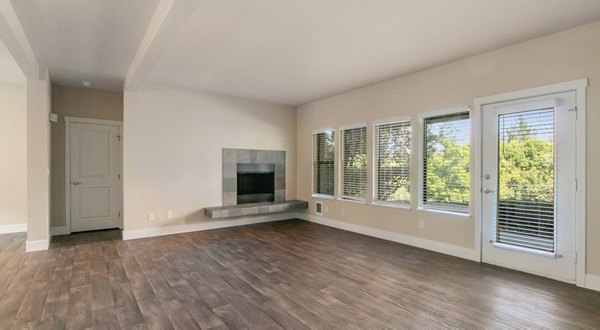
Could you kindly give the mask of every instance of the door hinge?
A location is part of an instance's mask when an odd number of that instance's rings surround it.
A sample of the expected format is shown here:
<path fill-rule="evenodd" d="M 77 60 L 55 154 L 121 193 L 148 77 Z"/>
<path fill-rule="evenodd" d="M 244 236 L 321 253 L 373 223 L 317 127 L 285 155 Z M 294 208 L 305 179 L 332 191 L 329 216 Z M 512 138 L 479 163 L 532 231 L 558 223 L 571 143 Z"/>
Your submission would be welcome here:
<path fill-rule="evenodd" d="M 577 265 L 578 259 L 578 255 L 576 251 L 574 254 L 575 265 L 576 263 Z"/>
<path fill-rule="evenodd" d="M 121 176 L 122 175 L 118 174 L 118 180 L 121 180 Z"/>
<path fill-rule="evenodd" d="M 121 212 L 118 212 L 118 216 L 120 219 L 121 215 Z"/>
<path fill-rule="evenodd" d="M 578 181 L 576 177 L 575 182 L 575 191 L 578 191 Z"/>
<path fill-rule="evenodd" d="M 118 141 L 121 141 L 121 135 L 117 135 Z"/>

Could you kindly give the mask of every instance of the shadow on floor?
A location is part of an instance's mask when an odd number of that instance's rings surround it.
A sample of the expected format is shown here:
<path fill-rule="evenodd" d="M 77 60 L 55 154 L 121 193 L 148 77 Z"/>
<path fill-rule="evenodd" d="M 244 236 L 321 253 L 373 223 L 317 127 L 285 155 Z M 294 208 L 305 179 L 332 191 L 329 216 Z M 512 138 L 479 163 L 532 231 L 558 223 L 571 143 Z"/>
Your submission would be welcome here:
<path fill-rule="evenodd" d="M 52 237 L 50 248 L 55 248 L 59 247 L 102 242 L 108 242 L 122 239 L 122 230 L 117 228 L 118 229 L 112 229 L 92 231 L 85 232 L 73 233 L 69 235 L 64 235 L 56 236 Z"/>

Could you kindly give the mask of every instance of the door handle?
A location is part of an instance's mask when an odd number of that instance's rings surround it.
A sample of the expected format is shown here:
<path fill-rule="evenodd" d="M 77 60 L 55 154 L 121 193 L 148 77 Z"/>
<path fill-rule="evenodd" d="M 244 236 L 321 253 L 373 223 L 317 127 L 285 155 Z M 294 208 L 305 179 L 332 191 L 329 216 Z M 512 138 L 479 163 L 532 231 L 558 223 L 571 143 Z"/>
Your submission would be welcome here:
<path fill-rule="evenodd" d="M 485 188 L 483 192 L 487 194 L 495 192 L 495 191 L 488 188 Z"/>
<path fill-rule="evenodd" d="M 74 181 L 73 180 L 72 185 L 81 185 L 81 182 Z"/>

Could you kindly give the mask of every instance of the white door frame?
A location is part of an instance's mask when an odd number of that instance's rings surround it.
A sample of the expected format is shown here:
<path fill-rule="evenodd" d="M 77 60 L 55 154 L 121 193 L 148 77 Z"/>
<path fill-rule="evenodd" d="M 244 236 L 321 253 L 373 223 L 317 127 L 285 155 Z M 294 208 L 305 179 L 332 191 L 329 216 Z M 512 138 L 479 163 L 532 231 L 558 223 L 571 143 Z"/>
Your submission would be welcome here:
<path fill-rule="evenodd" d="M 510 101 L 571 91 L 575 91 L 577 100 L 576 145 L 576 178 L 577 182 L 576 201 L 576 286 L 586 287 L 586 176 L 586 88 L 588 84 L 588 78 L 560 83 L 478 98 L 474 99 L 474 108 L 471 119 L 474 124 L 471 131 L 472 155 L 474 161 L 473 182 L 473 198 L 475 218 L 475 249 L 480 253 L 480 262 L 482 258 L 482 138 L 482 110 L 484 105 L 495 103 Z"/>
<path fill-rule="evenodd" d="M 124 216 L 122 212 L 123 206 L 123 172 L 122 149 L 123 122 L 121 121 L 97 119 L 77 117 L 65 116 L 64 120 L 65 122 L 65 204 L 65 234 L 71 234 L 71 187 L 70 180 L 71 142 L 71 124 L 74 123 L 88 124 L 109 125 L 118 126 L 121 137 L 118 142 L 119 148 L 119 155 L 118 159 L 121 176 L 120 184 L 118 188 L 119 192 L 119 207 L 121 210 L 121 221 L 120 228 L 122 228 Z"/>

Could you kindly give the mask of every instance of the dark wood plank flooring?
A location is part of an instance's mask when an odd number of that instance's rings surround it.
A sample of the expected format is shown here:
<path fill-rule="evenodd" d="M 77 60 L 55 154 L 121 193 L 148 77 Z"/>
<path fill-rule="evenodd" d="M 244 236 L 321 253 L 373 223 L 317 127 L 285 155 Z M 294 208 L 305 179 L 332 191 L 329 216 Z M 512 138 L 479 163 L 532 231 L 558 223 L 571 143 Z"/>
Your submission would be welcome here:
<path fill-rule="evenodd" d="M 24 253 L 25 234 L 0 235 L 0 328 L 71 329 L 103 328 L 151 329 L 238 328 L 272 329 L 281 328 L 359 328 L 363 329 L 396 328 L 600 328 L 600 293 L 539 277 L 468 261 L 403 245 L 346 232 L 298 220 L 129 241 L 120 240 L 120 231 L 93 232 L 54 238 L 49 251 Z"/>

